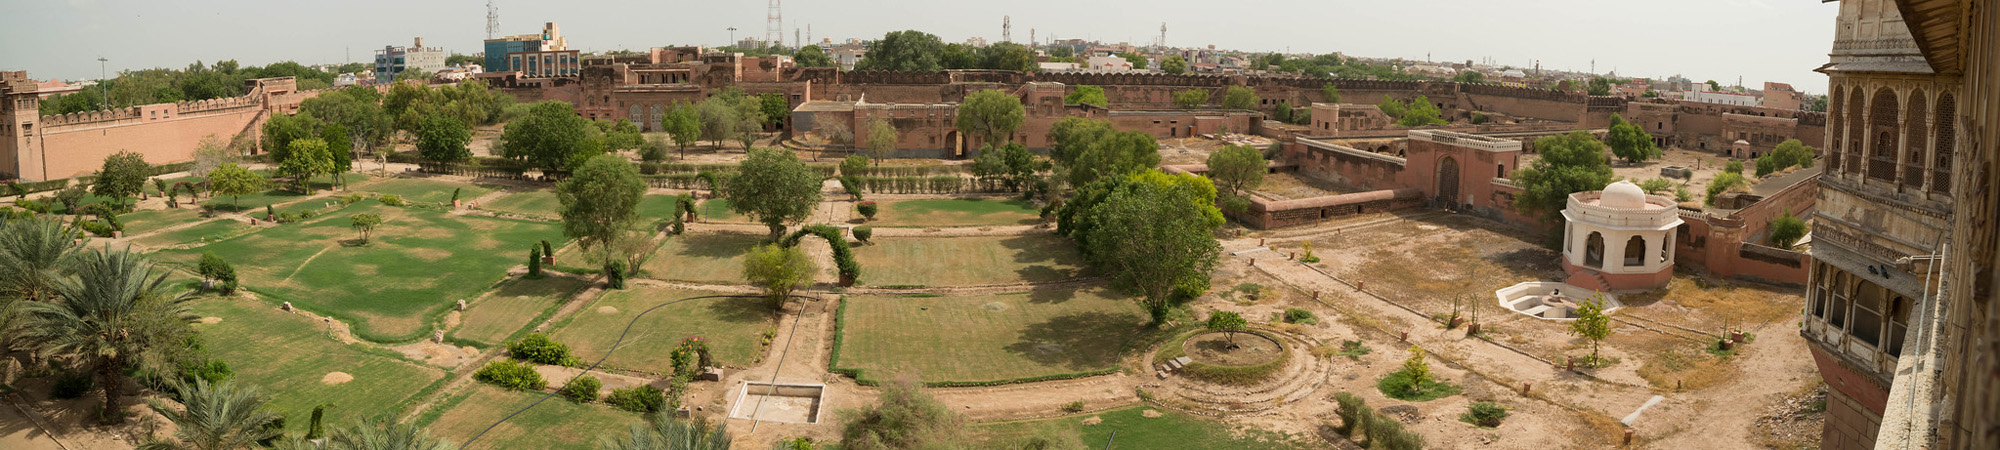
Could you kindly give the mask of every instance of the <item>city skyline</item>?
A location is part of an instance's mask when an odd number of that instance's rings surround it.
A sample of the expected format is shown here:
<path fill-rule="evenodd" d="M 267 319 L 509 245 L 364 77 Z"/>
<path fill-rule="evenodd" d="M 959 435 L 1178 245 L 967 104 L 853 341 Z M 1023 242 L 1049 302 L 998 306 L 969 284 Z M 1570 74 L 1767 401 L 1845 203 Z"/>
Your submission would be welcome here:
<path fill-rule="evenodd" d="M 1166 22 L 1170 47 L 1323 54 L 1337 51 L 1352 56 L 1452 62 L 1493 60 L 1497 65 L 1572 71 L 1602 73 L 1655 78 L 1673 75 L 1760 88 L 1762 81 L 1783 82 L 1815 95 L 1825 91 L 1825 77 L 1812 71 L 1823 61 L 1837 7 L 1765 0 L 1706 0 L 1676 3 L 1675 8 L 1702 13 L 1663 14 L 1655 4 L 1560 1 L 1525 3 L 1448 1 L 1384 4 L 1361 2 L 1254 2 L 1250 11 L 1291 8 L 1282 18 L 1326 17 L 1294 26 L 1271 26 L 1265 14 L 1218 17 L 1201 8 L 1173 8 L 1174 2 L 1152 2 L 1147 14 L 1134 14 L 1119 4 L 1013 3 L 1002 5 L 947 5 L 900 1 L 786 4 L 787 43 L 810 23 L 814 40 L 874 39 L 889 31 L 912 29 L 938 35 L 948 43 L 975 37 L 1000 43 L 1002 17 L 1011 17 L 1014 40 L 1077 39 L 1150 45 Z M 0 38 L 50 43 L 0 57 L 0 69 L 26 70 L 36 78 L 94 79 L 102 56 L 111 72 L 233 59 L 250 66 L 293 59 L 304 64 L 367 62 L 382 45 L 408 45 L 415 36 L 459 54 L 477 54 L 485 34 L 485 1 L 396 3 L 365 1 L 336 5 L 271 4 L 230 0 L 171 5 L 102 0 L 0 5 L 0 17 L 11 17 Z M 587 5 L 499 2 L 502 35 L 530 33 L 549 21 L 561 23 L 573 49 L 596 51 L 678 45 L 723 46 L 735 39 L 763 37 L 765 2 L 693 5 L 676 10 L 660 4 L 620 0 Z M 1654 34 L 1627 39 L 1574 39 L 1578 35 L 1619 33 L 1685 23 L 1675 17 L 1700 18 L 1705 24 L 1672 36 L 1673 46 L 1638 47 L 1645 40 L 1666 42 Z M 308 27 L 273 19 L 296 16 L 316 17 Z M 701 27 L 678 27 L 682 17 L 702 17 Z M 869 11 L 901 11 L 892 17 L 877 17 Z M 171 34 L 182 39 L 131 39 Z M 667 17 L 662 22 L 632 19 L 653 16 Z M 385 7 L 401 14 L 378 14 Z M 1385 37 L 1409 32 L 1417 37 Z"/>

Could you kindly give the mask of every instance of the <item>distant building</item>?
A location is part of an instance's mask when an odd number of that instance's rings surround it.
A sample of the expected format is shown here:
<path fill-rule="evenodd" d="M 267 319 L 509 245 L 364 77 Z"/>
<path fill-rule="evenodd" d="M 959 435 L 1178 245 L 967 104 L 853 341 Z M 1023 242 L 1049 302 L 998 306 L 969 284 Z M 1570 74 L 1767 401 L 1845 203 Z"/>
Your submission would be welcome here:
<path fill-rule="evenodd" d="M 1133 64 L 1124 58 L 1116 56 L 1090 56 L 1086 62 L 1086 70 L 1097 71 L 1129 71 L 1133 70 Z"/>
<path fill-rule="evenodd" d="M 833 48 L 827 52 L 838 65 L 844 70 L 853 70 L 856 64 L 865 57 L 867 51 L 864 46 L 858 43 L 851 42 Z"/>
<path fill-rule="evenodd" d="M 566 41 L 555 22 L 546 22 L 541 33 L 518 35 L 486 40 L 484 47 L 484 61 L 483 68 L 488 71 L 500 72 L 520 70 L 509 66 L 508 56 L 515 53 L 526 52 L 567 50 Z"/>
<path fill-rule="evenodd" d="M 39 98 L 46 99 L 55 96 L 68 94 L 77 92 L 81 90 L 83 86 L 79 84 L 74 84 L 66 83 L 55 79 L 51 79 L 45 82 L 37 82 L 37 93 Z"/>
<path fill-rule="evenodd" d="M 1803 106 L 1804 96 L 1787 83 L 1765 82 L 1763 93 L 1760 102 L 1762 107 L 1775 109 L 1790 110 L 1800 110 Z"/>
<path fill-rule="evenodd" d="M 1079 70 L 1079 64 L 1072 62 L 1041 62 L 1037 64 L 1042 72 L 1062 72 Z"/>
<path fill-rule="evenodd" d="M 412 47 L 387 46 L 375 53 L 375 74 L 377 80 L 393 81 L 397 75 L 405 71 L 414 70 L 428 73 L 443 70 L 446 66 L 447 52 L 441 48 L 423 46 L 423 38 L 417 36 Z"/>
<path fill-rule="evenodd" d="M 1753 107 L 1758 106 L 1759 100 L 1757 96 L 1747 94 L 1715 91 L 1707 91 L 1706 86 L 1697 84 L 1694 91 L 1686 91 L 1683 96 L 1685 100 L 1698 102 L 1737 106 L 1744 106 Z"/>
<path fill-rule="evenodd" d="M 580 52 L 576 50 L 548 50 L 544 51 L 517 52 L 508 55 L 506 65 L 508 71 L 519 72 L 522 78 L 544 78 L 577 76 L 582 68 Z"/>
<path fill-rule="evenodd" d="M 475 64 L 462 64 L 462 65 L 450 67 L 437 72 L 434 76 L 435 79 L 452 82 L 463 81 L 484 72 L 482 66 Z"/>

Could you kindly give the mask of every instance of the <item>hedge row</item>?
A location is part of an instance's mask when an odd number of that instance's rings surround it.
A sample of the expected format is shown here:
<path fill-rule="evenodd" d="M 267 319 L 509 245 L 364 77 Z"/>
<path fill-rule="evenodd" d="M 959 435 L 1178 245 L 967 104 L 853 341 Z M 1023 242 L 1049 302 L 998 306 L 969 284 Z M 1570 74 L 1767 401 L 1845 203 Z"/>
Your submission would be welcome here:
<path fill-rule="evenodd" d="M 732 164 L 705 164 L 683 163 L 639 163 L 640 173 L 647 175 L 709 172 L 718 174 L 735 172 L 739 170 L 738 165 Z M 831 165 L 807 165 L 808 168 L 816 172 L 823 178 L 832 178 L 837 170 L 837 166 Z"/>
<path fill-rule="evenodd" d="M 1009 191 L 1003 180 L 993 179 L 979 179 L 948 175 L 925 177 L 885 177 L 863 176 L 850 177 L 856 186 L 868 193 L 916 194 L 996 193 Z"/>
<path fill-rule="evenodd" d="M 839 367 L 839 361 L 844 340 L 845 313 L 848 299 L 843 295 L 835 312 L 834 336 L 829 357 L 828 372 L 851 377 L 858 385 L 869 386 L 878 386 L 882 381 L 866 377 L 864 369 Z M 1093 371 L 1057 374 L 999 380 L 979 381 L 939 381 L 922 383 L 927 387 L 982 387 L 1024 383 L 1073 379 L 1113 374 L 1120 371 L 1116 368 Z"/>
<path fill-rule="evenodd" d="M 917 177 L 943 175 L 956 175 L 970 173 L 965 165 L 938 165 L 936 166 L 905 166 L 852 168 L 842 171 L 842 175 L 860 177 L 864 176 L 885 177 Z"/>
<path fill-rule="evenodd" d="M 642 175 L 650 187 L 654 188 L 675 189 L 715 189 L 708 180 L 702 177 L 703 173 L 671 173 L 659 175 Z"/>

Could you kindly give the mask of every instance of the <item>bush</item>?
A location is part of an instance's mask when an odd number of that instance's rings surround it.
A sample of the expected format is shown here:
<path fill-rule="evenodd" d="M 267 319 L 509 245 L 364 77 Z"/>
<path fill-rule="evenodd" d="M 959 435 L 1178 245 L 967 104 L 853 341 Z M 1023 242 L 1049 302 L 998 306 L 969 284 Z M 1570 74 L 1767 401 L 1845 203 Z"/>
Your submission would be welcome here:
<path fill-rule="evenodd" d="M 1706 189 L 1707 193 L 1705 204 L 1709 206 L 1714 206 L 1717 197 L 1733 188 L 1747 184 L 1743 176 L 1739 173 L 1725 172 L 1715 177 L 1709 184 Z"/>
<path fill-rule="evenodd" d="M 205 362 L 190 364 L 182 368 L 184 378 L 190 380 L 200 379 L 212 384 L 219 383 L 227 380 L 233 376 L 233 370 L 227 362 L 219 359 L 210 359 Z"/>
<path fill-rule="evenodd" d="M 55 399 L 70 399 L 79 398 L 94 388 L 94 380 L 89 374 L 75 373 L 63 373 L 55 381 L 50 394 Z"/>
<path fill-rule="evenodd" d="M 1487 427 L 1498 427 L 1508 415 L 1507 408 L 1491 401 L 1481 401 L 1469 404 L 1468 411 L 1460 416 L 1460 420 L 1480 426 Z"/>
<path fill-rule="evenodd" d="M 1802 220 L 1794 216 L 1790 211 L 1786 210 L 1781 217 L 1772 220 L 1769 224 L 1769 241 L 1771 245 L 1779 248 L 1790 249 L 1794 247 L 1799 240 L 1803 238 L 1807 231 L 1807 226 Z"/>
<path fill-rule="evenodd" d="M 77 226 L 94 235 L 101 237 L 110 237 L 115 230 L 108 225 L 95 221 L 83 221 L 75 223 Z"/>
<path fill-rule="evenodd" d="M 869 201 L 865 201 L 857 204 L 857 211 L 864 216 L 867 220 L 872 220 L 879 211 L 879 207 L 875 202 Z"/>
<path fill-rule="evenodd" d="M 538 277 L 542 275 L 542 257 L 540 247 L 536 246 L 531 246 L 531 252 L 528 264 L 528 276 L 533 277 Z"/>
<path fill-rule="evenodd" d="M 477 380 L 513 390 L 539 390 L 546 386 L 546 380 L 529 365 L 508 360 L 493 361 L 479 370 L 474 374 Z"/>
<path fill-rule="evenodd" d="M 863 242 L 871 242 L 872 234 L 872 227 L 868 226 L 861 226 L 853 228 L 853 233 L 856 239 Z"/>
<path fill-rule="evenodd" d="M 1341 425 L 1335 428 L 1343 435 L 1352 436 L 1359 432 L 1365 432 L 1365 427 L 1361 426 L 1365 416 L 1373 412 L 1367 406 L 1363 398 L 1344 392 L 1335 393 L 1334 398 L 1337 404 L 1336 414 L 1341 420 Z"/>
<path fill-rule="evenodd" d="M 515 358 L 542 364 L 557 365 L 569 367 L 582 367 L 579 359 L 570 353 L 570 349 L 566 345 L 553 341 L 545 335 L 540 333 L 532 333 L 508 346 L 508 353 Z"/>
<path fill-rule="evenodd" d="M 1078 400 L 1066 404 L 1061 407 L 1062 411 L 1069 413 L 1080 413 L 1086 410 L 1086 403 L 1080 400 Z"/>
<path fill-rule="evenodd" d="M 641 385 L 635 387 L 615 390 L 604 398 L 605 403 L 629 411 L 646 413 L 659 412 L 665 404 L 664 390 L 648 385 Z"/>
<path fill-rule="evenodd" d="M 398 195 L 394 194 L 383 194 L 379 197 L 379 201 L 385 205 L 392 206 L 406 206 L 406 202 Z"/>
<path fill-rule="evenodd" d="M 1439 381 L 1424 381 L 1421 385 L 1421 390 L 1413 389 L 1417 387 L 1408 371 L 1400 370 L 1390 374 L 1378 381 L 1377 387 L 1386 396 L 1400 400 L 1415 402 L 1427 401 L 1459 394 L 1461 387 Z"/>
<path fill-rule="evenodd" d="M 597 378 L 587 375 L 582 375 L 573 379 L 561 389 L 560 393 L 573 401 L 580 403 L 589 403 L 597 400 L 602 384 Z"/>
<path fill-rule="evenodd" d="M 844 175 L 861 175 L 869 169 L 870 160 L 867 156 L 857 154 L 846 157 L 839 166 L 840 172 Z"/>
<path fill-rule="evenodd" d="M 1744 170 L 1745 166 L 1741 161 L 1731 160 L 1726 163 L 1724 171 L 1727 173 L 1732 173 L 1740 175 Z"/>
<path fill-rule="evenodd" d="M 844 192 L 851 196 L 852 199 L 858 201 L 864 198 L 864 194 L 854 176 L 843 176 L 838 178 Z"/>
<path fill-rule="evenodd" d="M 1421 436 L 1406 430 L 1398 420 L 1371 411 L 1369 419 L 1365 419 L 1368 442 L 1368 448 L 1372 450 L 1420 450 L 1424 448 Z"/>
<path fill-rule="evenodd" d="M 625 286 L 626 269 L 623 261 L 615 259 L 606 262 L 603 268 L 603 271 L 606 277 L 607 286 L 612 289 L 623 289 Z"/>
<path fill-rule="evenodd" d="M 1299 308 L 1287 308 L 1283 314 L 1283 321 L 1289 323 L 1316 324 L 1316 317 L 1311 311 Z"/>

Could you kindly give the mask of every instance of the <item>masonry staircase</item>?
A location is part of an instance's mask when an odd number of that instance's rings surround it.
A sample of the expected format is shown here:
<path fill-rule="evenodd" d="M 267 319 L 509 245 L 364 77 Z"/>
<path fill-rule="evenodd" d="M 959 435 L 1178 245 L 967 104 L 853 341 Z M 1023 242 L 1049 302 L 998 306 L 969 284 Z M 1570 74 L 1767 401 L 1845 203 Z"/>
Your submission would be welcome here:
<path fill-rule="evenodd" d="M 1280 333 L 1272 333 L 1283 341 L 1291 355 L 1286 366 L 1264 382 L 1250 386 L 1226 386 L 1188 378 L 1179 374 L 1169 375 L 1160 388 L 1162 395 L 1158 397 L 1172 406 L 1200 415 L 1221 416 L 1261 415 L 1281 406 L 1310 398 L 1335 371 L 1333 361 L 1314 357 L 1309 350 L 1315 343 L 1293 336 Z"/>
<path fill-rule="evenodd" d="M 1603 276 L 1601 272 L 1591 269 L 1579 268 L 1577 272 L 1572 274 L 1563 282 L 1570 285 L 1602 292 L 1611 292 L 1610 283 Z"/>

